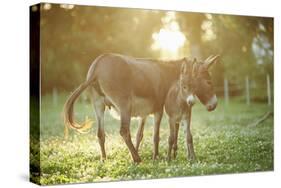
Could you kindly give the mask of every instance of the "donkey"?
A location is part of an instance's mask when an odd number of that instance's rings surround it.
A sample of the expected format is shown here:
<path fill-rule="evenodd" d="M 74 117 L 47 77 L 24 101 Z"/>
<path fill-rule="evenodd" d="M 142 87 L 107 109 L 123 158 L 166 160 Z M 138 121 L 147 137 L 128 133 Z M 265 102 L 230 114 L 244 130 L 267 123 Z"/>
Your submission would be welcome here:
<path fill-rule="evenodd" d="M 162 118 L 165 99 L 169 89 L 173 82 L 177 80 L 180 74 L 180 68 L 185 59 L 182 59 L 166 62 L 151 59 L 135 58 L 117 54 L 103 54 L 95 59 L 88 71 L 86 80 L 69 96 L 64 106 L 64 112 L 65 136 L 67 136 L 69 127 L 78 131 L 82 131 L 86 127 L 90 127 L 91 122 L 87 121 L 81 124 L 74 121 L 73 113 L 74 103 L 80 95 L 86 88 L 90 88 L 92 101 L 94 108 L 98 127 L 97 134 L 101 151 L 101 160 L 106 159 L 105 145 L 104 120 L 104 115 L 105 107 L 114 108 L 120 114 L 121 120 L 120 133 L 131 154 L 133 161 L 137 163 L 141 161 L 138 152 L 131 139 L 130 128 L 130 123 L 131 117 L 141 117 L 142 121 L 141 125 L 145 123 L 145 118 L 150 114 L 154 114 L 154 131 L 153 138 L 154 142 L 153 153 L 153 160 L 158 156 L 159 134 L 160 123 Z M 212 100 L 212 97 L 205 96 L 204 101 Z M 140 133 L 141 129 L 137 132 Z"/>
<path fill-rule="evenodd" d="M 200 102 L 205 105 L 208 111 L 211 111 L 215 109 L 217 104 L 217 99 L 213 87 L 210 75 L 208 71 L 211 65 L 218 61 L 219 55 L 214 56 L 209 56 L 206 60 L 199 62 L 196 61 L 196 58 L 193 62 L 190 60 L 184 59 L 181 67 L 181 71 L 179 79 L 175 81 L 171 86 L 168 92 L 165 102 L 165 109 L 167 114 L 170 118 L 170 131 L 171 131 L 169 139 L 170 146 L 168 150 L 168 159 L 172 158 L 171 157 L 171 150 L 173 150 L 173 157 L 176 158 L 177 145 L 177 141 L 179 126 L 179 122 L 184 119 L 183 123 L 185 124 L 188 144 L 189 158 L 191 159 L 195 159 L 192 136 L 190 130 L 191 108 L 195 101 L 194 95 L 196 95 Z M 138 149 L 143 136 L 144 125 L 145 123 L 145 119 L 141 119 L 138 130 L 136 138 L 136 148 Z"/>
<path fill-rule="evenodd" d="M 207 103 L 206 106 L 209 111 L 216 109 L 217 101 L 209 74 L 207 70 L 210 65 L 219 57 L 217 56 L 205 60 L 205 63 L 197 63 L 196 58 L 192 61 L 187 61 L 181 65 L 182 67 L 179 80 L 174 83 L 169 90 L 165 102 L 165 110 L 169 118 L 170 133 L 168 141 L 168 152 L 167 157 L 169 161 L 171 158 L 171 151 L 173 151 L 172 155 L 175 160 L 177 152 L 177 145 L 179 126 L 181 122 L 184 124 L 186 137 L 186 145 L 188 153 L 188 159 L 195 160 L 195 154 L 193 146 L 193 140 L 190 128 L 191 114 L 192 107 L 195 103 L 195 99 L 194 95 L 197 95 L 199 99 L 204 103 L 206 103 L 204 100 L 203 93 L 213 96 Z M 206 86 L 202 87 L 203 83 L 200 84 L 202 77 L 204 77 Z"/>

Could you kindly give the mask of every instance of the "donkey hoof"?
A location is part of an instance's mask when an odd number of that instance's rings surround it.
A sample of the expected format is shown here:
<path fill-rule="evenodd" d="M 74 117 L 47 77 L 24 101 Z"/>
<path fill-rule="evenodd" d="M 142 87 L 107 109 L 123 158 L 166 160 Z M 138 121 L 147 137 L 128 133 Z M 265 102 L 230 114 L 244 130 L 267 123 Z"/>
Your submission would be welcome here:
<path fill-rule="evenodd" d="M 136 158 L 132 160 L 134 160 L 134 163 L 138 163 L 137 164 L 141 162 L 141 158 L 139 157 Z"/>
<path fill-rule="evenodd" d="M 101 157 L 100 160 L 101 162 L 105 162 L 106 158 L 107 157 Z"/>
<path fill-rule="evenodd" d="M 159 156 L 158 153 L 157 155 L 153 155 L 152 159 L 153 157 L 153 160 L 158 160 Z"/>
<path fill-rule="evenodd" d="M 177 155 L 177 153 L 173 153 L 172 157 L 173 155 L 173 159 L 176 159 Z"/>
<path fill-rule="evenodd" d="M 171 156 L 167 156 L 166 159 L 167 157 L 167 161 L 171 161 Z"/>
<path fill-rule="evenodd" d="M 141 159 L 137 160 L 134 160 L 134 163 L 137 164 L 141 163 Z"/>
<path fill-rule="evenodd" d="M 196 161 L 196 159 L 195 155 L 189 155 L 188 158 L 189 161 Z"/>

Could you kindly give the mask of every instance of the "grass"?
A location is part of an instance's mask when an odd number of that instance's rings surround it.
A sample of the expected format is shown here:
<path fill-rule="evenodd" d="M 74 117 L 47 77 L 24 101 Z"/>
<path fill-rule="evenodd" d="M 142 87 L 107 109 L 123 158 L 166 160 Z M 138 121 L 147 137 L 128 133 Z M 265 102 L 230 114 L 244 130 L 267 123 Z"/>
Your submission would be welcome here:
<path fill-rule="evenodd" d="M 129 152 L 119 133 L 120 123 L 106 112 L 105 120 L 107 161 L 100 162 L 100 154 L 98 142 L 96 135 L 96 129 L 95 122 L 93 128 L 90 133 L 81 135 L 81 134 L 71 131 L 71 138 L 67 141 L 63 141 L 63 123 L 61 115 L 62 107 L 67 95 L 60 95 L 57 100 L 57 104 L 54 104 L 51 96 L 46 96 L 42 97 L 41 105 L 41 112 L 40 143 L 35 139 L 31 139 L 31 171 L 39 164 L 38 158 L 40 157 L 40 175 L 32 172 L 31 177 L 32 181 L 45 185 L 54 184 L 121 180 L 128 180 L 185 176 L 231 173 L 265 171 L 273 170 L 273 118 L 271 117 L 262 123 L 255 127 L 248 125 L 268 111 L 273 111 L 272 107 L 268 107 L 267 104 L 258 103 L 247 106 L 239 100 L 232 100 L 230 104 L 226 106 L 221 100 L 217 108 L 214 112 L 207 112 L 201 104 L 196 104 L 192 112 L 192 130 L 194 141 L 195 152 L 197 156 L 197 161 L 193 162 L 187 160 L 183 127 L 180 127 L 178 155 L 176 159 L 169 162 L 166 159 L 167 147 L 169 130 L 166 116 L 163 117 L 160 132 L 160 155 L 158 160 L 152 161 L 152 149 L 153 117 L 149 118 L 146 124 L 144 134 L 144 138 L 140 148 L 141 163 L 137 165 L 132 162 Z M 78 101 L 75 105 L 76 119 L 82 121 L 86 115 L 92 118 L 94 113 L 90 104 L 83 101 Z M 132 138 L 134 142 L 138 120 L 132 120 L 131 127 Z M 40 148 L 40 152 L 36 151 Z"/>

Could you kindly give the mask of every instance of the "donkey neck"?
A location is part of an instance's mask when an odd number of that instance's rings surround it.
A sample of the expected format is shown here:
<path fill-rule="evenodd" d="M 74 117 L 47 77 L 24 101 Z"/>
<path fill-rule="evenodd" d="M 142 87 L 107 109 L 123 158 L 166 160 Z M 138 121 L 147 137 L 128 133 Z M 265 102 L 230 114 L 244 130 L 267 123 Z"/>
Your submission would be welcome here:
<path fill-rule="evenodd" d="M 178 80 L 179 80 L 180 71 L 182 63 L 183 63 L 183 59 L 179 59 L 181 60 L 165 61 L 161 61 L 157 60 L 157 63 L 161 70 L 163 78 L 162 77 L 164 87 L 166 92 L 170 89 L 173 84 L 174 83 Z"/>
<path fill-rule="evenodd" d="M 161 86 L 161 91 L 158 91 L 162 94 L 158 95 L 165 100 L 167 94 L 173 83 L 179 80 L 180 72 L 182 64 L 184 61 L 184 59 L 173 60 L 167 61 L 154 59 L 142 58 L 136 58 L 137 60 L 142 61 L 143 61 L 154 64 L 155 65 L 159 68 L 160 72 L 161 80 L 160 78 Z"/>
<path fill-rule="evenodd" d="M 145 61 L 156 64 L 161 70 L 163 73 L 165 77 L 165 80 L 169 82 L 170 81 L 171 81 L 170 85 L 172 83 L 179 78 L 180 70 L 182 64 L 184 60 L 182 57 L 182 59 L 174 60 L 161 60 L 157 59 L 141 58 L 135 58 L 138 60 Z"/>
<path fill-rule="evenodd" d="M 180 89 L 180 83 L 178 79 L 174 84 L 176 84 L 176 87 L 172 88 L 176 91 L 174 91 L 176 94 L 176 99 L 175 101 L 177 106 L 181 109 L 185 109 L 187 106 L 186 100 L 181 96 Z"/>
<path fill-rule="evenodd" d="M 178 80 L 174 82 L 170 88 L 167 96 L 165 100 L 165 107 L 166 113 L 170 116 L 174 116 L 180 119 L 181 119 L 183 114 L 185 113 L 188 108 L 188 106 L 186 102 L 182 97 L 180 93 L 180 87 L 179 82 Z"/>

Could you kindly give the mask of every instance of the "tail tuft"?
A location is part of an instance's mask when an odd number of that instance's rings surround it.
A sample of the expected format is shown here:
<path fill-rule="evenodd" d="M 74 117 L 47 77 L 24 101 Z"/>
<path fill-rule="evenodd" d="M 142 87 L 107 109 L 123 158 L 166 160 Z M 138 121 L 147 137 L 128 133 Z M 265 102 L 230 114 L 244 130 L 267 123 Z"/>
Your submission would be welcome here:
<path fill-rule="evenodd" d="M 88 118 L 88 116 L 86 116 L 85 120 L 80 126 L 78 129 L 75 129 L 80 133 L 88 133 L 92 127 L 94 121 Z"/>
<path fill-rule="evenodd" d="M 69 96 L 64 106 L 64 113 L 63 111 L 64 117 L 64 126 L 65 124 L 64 132 L 64 136 L 66 140 L 68 137 L 68 128 L 71 128 L 81 133 L 85 133 L 89 132 L 89 131 L 92 126 L 93 121 L 87 118 L 86 116 L 85 122 L 81 124 L 78 123 L 74 121 L 74 115 L 73 111 L 74 107 L 74 103 L 83 91 L 88 87 L 91 82 L 92 81 L 87 81 L 83 83 Z"/>

